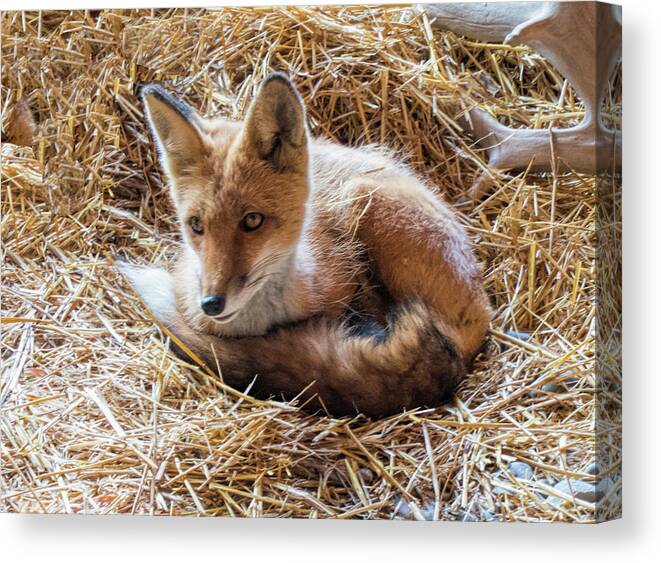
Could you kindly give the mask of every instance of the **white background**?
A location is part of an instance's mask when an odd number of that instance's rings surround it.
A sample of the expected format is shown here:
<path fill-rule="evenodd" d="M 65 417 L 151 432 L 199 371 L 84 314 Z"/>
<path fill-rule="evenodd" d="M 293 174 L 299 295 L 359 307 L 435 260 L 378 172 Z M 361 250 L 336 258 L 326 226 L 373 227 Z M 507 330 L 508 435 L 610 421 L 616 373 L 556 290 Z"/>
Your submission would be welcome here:
<path fill-rule="evenodd" d="M 661 553 L 661 461 L 659 453 L 661 405 L 659 355 L 661 344 L 659 337 L 660 293 L 661 165 L 661 47 L 660 2 L 648 0 L 623 0 L 624 26 L 625 111 L 624 176 L 624 334 L 625 410 L 624 519 L 602 525 L 433 523 L 405 522 L 351 522 L 128 517 L 0 515 L 0 561 L 94 561 L 199 561 L 210 558 L 221 561 L 253 560 L 322 561 L 333 560 L 397 561 L 526 562 L 656 561 Z M 0 0 L 2 9 L 45 9 L 83 7 L 148 7 L 252 4 L 244 1 L 174 0 L 122 0 L 68 1 Z M 259 0 L 251 3 L 274 4 L 279 2 Z"/>

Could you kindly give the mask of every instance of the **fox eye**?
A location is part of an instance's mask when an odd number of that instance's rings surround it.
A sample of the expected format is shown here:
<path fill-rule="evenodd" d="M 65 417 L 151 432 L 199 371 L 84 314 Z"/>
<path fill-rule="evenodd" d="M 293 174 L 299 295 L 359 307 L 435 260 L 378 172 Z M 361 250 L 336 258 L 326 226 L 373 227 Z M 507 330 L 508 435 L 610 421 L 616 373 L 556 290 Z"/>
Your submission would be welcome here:
<path fill-rule="evenodd" d="M 261 227 L 264 221 L 264 217 L 261 213 L 249 213 L 244 216 L 240 223 L 240 228 L 245 232 L 254 231 Z"/>
<path fill-rule="evenodd" d="M 204 230 L 201 220 L 198 216 L 192 216 L 188 221 L 189 226 L 194 234 L 199 235 L 203 234 Z"/>

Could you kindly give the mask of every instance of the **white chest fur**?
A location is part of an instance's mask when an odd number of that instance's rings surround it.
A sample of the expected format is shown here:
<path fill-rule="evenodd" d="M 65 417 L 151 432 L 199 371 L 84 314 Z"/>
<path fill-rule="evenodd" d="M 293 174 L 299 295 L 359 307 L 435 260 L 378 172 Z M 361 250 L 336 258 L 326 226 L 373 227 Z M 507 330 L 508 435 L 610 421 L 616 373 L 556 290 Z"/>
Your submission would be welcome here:
<path fill-rule="evenodd" d="M 263 334 L 273 327 L 293 320 L 285 293 L 287 282 L 286 273 L 270 276 L 245 306 L 241 308 L 233 319 L 226 323 L 215 323 L 215 333 L 224 336 L 245 336 L 250 335 L 255 336 Z"/>

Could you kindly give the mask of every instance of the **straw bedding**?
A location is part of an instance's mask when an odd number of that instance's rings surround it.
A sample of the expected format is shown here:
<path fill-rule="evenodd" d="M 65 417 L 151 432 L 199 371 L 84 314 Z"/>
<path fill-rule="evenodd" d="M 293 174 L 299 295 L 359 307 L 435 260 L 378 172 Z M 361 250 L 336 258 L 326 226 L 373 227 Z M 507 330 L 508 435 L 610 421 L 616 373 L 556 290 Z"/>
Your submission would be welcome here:
<path fill-rule="evenodd" d="M 0 511 L 344 518 L 381 518 L 590 522 L 620 514 L 619 372 L 618 366 L 619 302 L 608 286 L 619 275 L 617 243 L 599 258 L 595 225 L 602 224 L 607 241 L 618 243 L 618 203 L 613 182 L 577 174 L 507 175 L 488 169 L 463 116 L 476 103 L 515 127 L 564 127 L 581 120 L 582 106 L 555 70 L 529 49 L 480 44 L 433 29 L 426 17 L 407 7 L 349 7 L 19 13 L 6 11 L 2 17 L 2 260 L 2 375 L 0 391 Z M 141 302 L 113 267 L 111 254 L 120 254 L 137 263 L 169 263 L 179 238 L 171 207 L 133 89 L 139 81 L 161 81 L 203 112 L 240 117 L 259 81 L 272 69 L 289 71 L 305 99 L 312 131 L 348 144 L 381 143 L 394 148 L 455 205 L 480 174 L 491 174 L 495 186 L 483 201 L 461 207 L 463 219 L 485 268 L 486 284 L 496 310 L 488 349 L 449 405 L 374 422 L 361 418 L 337 420 L 303 414 L 293 405 L 260 401 L 228 388 L 199 368 L 186 365 L 170 353 Z M 598 507 L 571 488 L 563 493 L 552 487 L 569 478 L 606 487 Z M 602 378 L 595 378 L 595 324 L 609 337 Z M 620 69 L 604 104 L 605 120 L 618 125 Z M 24 99 L 35 117 L 34 138 L 19 103 Z M 532 475 L 515 471 L 517 459 L 531 467 Z M 601 210 L 596 199 L 598 186 L 609 201 Z"/>

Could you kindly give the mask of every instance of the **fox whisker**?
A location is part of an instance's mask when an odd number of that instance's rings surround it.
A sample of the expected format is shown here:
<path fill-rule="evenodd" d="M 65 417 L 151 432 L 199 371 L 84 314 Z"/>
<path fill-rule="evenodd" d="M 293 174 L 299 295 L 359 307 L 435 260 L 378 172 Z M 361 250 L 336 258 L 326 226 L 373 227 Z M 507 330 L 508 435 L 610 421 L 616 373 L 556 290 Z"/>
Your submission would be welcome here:
<path fill-rule="evenodd" d="M 253 267 L 247 278 L 247 281 L 245 285 L 246 288 L 252 287 L 259 281 L 266 277 L 276 273 L 278 271 L 268 272 L 269 267 L 280 261 L 280 259 L 287 254 L 284 252 L 276 252 L 258 261 Z"/>
<path fill-rule="evenodd" d="M 265 279 L 275 274 L 275 272 L 270 272 L 272 273 L 266 273 L 252 280 L 247 284 L 246 283 L 245 289 L 249 289 L 256 286 L 257 285 Z"/>
<path fill-rule="evenodd" d="M 251 273 L 249 277 L 253 275 L 254 273 L 262 271 L 269 266 L 280 259 L 287 254 L 284 252 L 276 252 L 263 258 L 253 265 Z"/>

